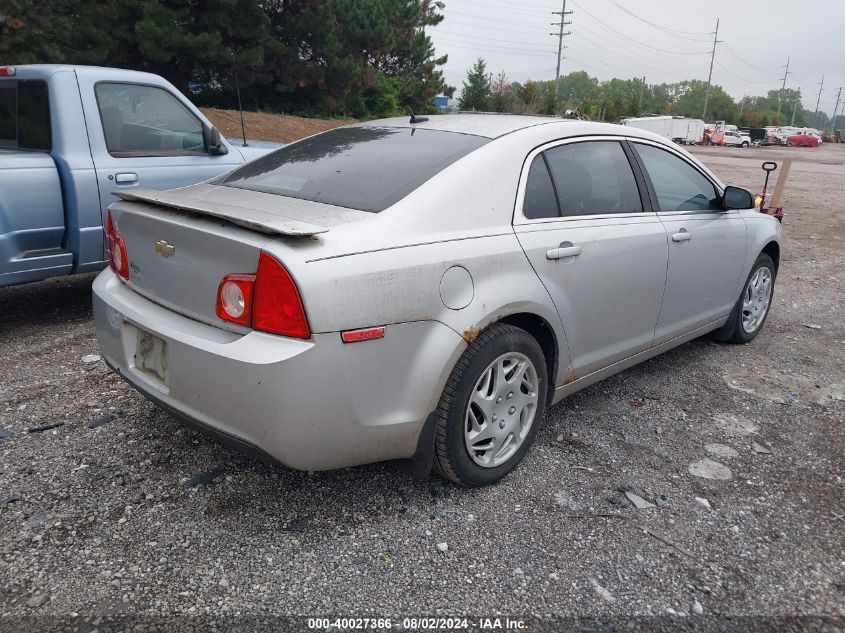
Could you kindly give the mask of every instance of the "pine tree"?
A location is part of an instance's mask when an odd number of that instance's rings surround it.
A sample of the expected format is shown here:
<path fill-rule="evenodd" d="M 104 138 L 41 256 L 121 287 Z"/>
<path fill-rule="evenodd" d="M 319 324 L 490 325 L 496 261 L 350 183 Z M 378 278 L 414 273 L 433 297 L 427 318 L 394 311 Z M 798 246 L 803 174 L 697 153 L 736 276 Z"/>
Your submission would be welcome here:
<path fill-rule="evenodd" d="M 463 87 L 460 99 L 460 108 L 463 110 L 490 111 L 492 107 L 491 90 L 492 76 L 487 73 L 485 59 L 479 58 L 468 72 L 466 80 L 463 83 Z"/>

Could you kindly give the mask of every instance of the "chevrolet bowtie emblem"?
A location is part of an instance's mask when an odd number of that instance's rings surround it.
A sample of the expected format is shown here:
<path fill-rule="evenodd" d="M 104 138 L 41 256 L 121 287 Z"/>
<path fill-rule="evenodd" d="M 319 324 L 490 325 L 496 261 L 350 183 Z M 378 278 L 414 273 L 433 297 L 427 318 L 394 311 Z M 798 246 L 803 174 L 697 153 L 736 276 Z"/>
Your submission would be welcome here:
<path fill-rule="evenodd" d="M 175 255 L 175 247 L 164 240 L 160 240 L 155 243 L 155 252 L 159 254 L 164 257 L 169 257 Z"/>

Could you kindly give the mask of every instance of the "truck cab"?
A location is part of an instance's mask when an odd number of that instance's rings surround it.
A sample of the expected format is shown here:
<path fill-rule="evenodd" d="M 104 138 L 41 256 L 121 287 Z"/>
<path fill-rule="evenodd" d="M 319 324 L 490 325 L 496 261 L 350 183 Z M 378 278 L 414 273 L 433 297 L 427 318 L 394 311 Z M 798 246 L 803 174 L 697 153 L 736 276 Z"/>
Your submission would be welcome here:
<path fill-rule="evenodd" d="M 152 74 L 118 69 L 59 65 L 34 65 L 13 67 L 0 66 L 0 287 L 54 276 L 99 270 L 106 265 L 102 223 L 114 192 L 138 187 L 165 189 L 180 187 L 210 179 L 278 147 L 274 144 L 256 144 L 244 147 L 226 140 L 185 96 L 163 78 Z"/>

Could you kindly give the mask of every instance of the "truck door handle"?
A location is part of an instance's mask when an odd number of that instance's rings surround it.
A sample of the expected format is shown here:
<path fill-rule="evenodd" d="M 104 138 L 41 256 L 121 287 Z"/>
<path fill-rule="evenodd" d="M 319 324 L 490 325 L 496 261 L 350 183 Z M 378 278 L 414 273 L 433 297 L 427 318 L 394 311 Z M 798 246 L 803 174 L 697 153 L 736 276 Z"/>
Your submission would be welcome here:
<path fill-rule="evenodd" d="M 138 177 L 136 173 L 126 172 L 122 173 L 118 173 L 114 176 L 116 184 L 132 184 L 138 182 Z"/>
<path fill-rule="evenodd" d="M 672 235 L 672 240 L 675 242 L 682 242 L 691 240 L 692 236 L 684 227 L 679 232 Z"/>
<path fill-rule="evenodd" d="M 581 248 L 572 244 L 573 243 L 567 241 L 560 244 L 558 248 L 547 250 L 546 255 L 547 259 L 551 260 L 555 260 L 578 256 L 581 252 Z"/>

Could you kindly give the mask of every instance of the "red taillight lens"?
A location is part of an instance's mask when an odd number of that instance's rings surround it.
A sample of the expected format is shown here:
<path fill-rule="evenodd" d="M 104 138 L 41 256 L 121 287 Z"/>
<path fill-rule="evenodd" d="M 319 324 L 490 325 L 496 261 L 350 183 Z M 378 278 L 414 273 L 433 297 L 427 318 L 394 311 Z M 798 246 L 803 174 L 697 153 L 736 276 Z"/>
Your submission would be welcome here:
<path fill-rule="evenodd" d="M 300 295 L 295 283 L 283 265 L 267 253 L 261 252 L 256 275 L 252 314 L 252 327 L 267 332 L 299 338 L 310 338 L 311 334 Z"/>
<path fill-rule="evenodd" d="M 110 267 L 121 277 L 128 280 L 129 278 L 128 256 L 125 242 L 115 228 L 110 210 L 107 215 L 106 230 L 106 246 Z"/>
<path fill-rule="evenodd" d="M 15 67 L 4 66 L 0 66 L 0 77 L 9 76 L 15 76 L 16 72 Z"/>
<path fill-rule="evenodd" d="M 230 274 L 223 278 L 218 288 L 216 307 L 216 315 L 223 320 L 271 333 L 300 338 L 309 338 L 311 334 L 300 296 L 295 283 L 283 265 L 270 255 L 263 252 L 260 255 L 256 274 Z"/>
<path fill-rule="evenodd" d="M 255 280 L 255 275 L 233 274 L 225 276 L 219 285 L 216 306 L 216 314 L 221 319 L 249 327 L 251 323 L 252 297 Z"/>

